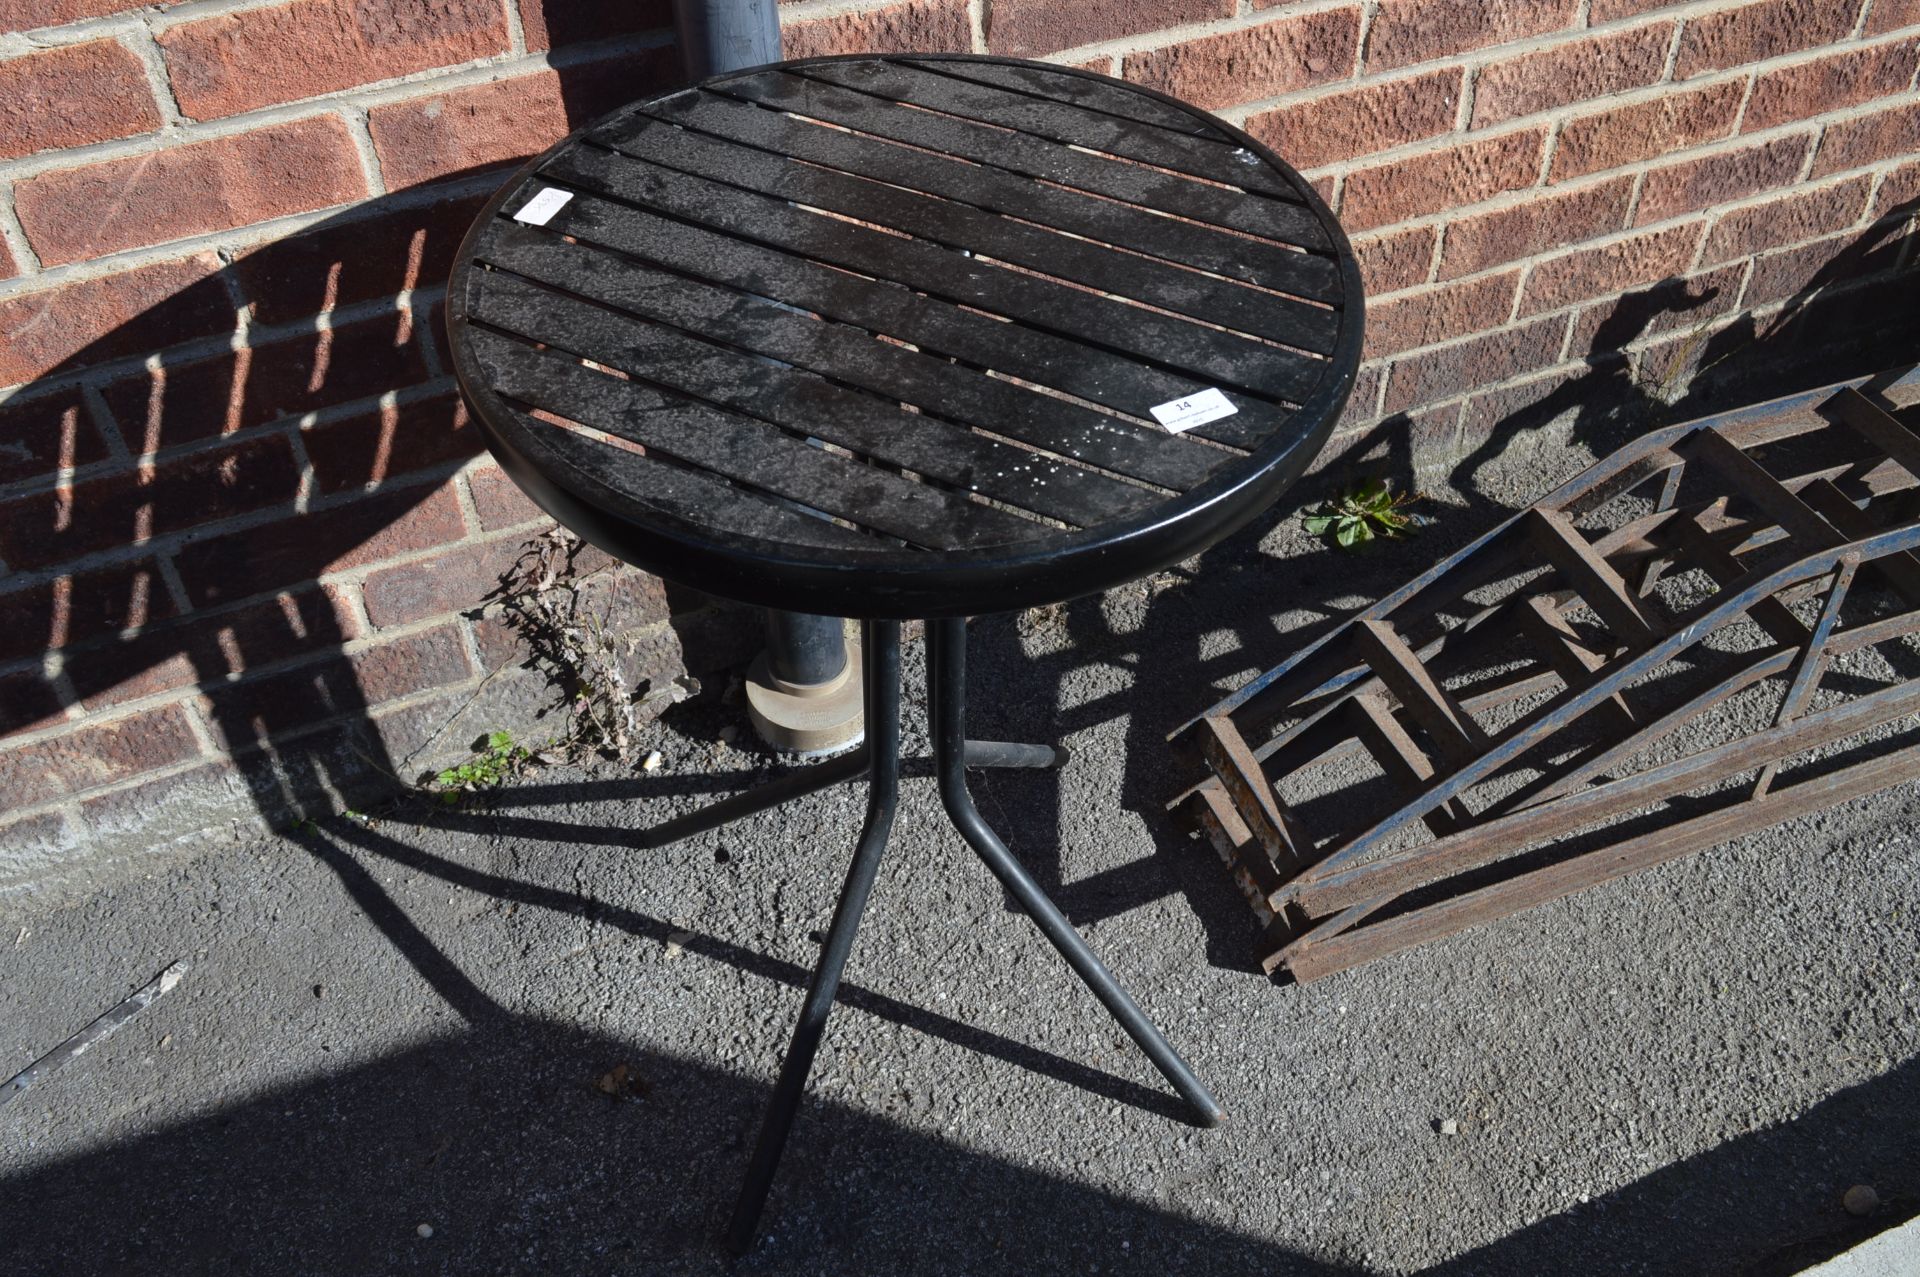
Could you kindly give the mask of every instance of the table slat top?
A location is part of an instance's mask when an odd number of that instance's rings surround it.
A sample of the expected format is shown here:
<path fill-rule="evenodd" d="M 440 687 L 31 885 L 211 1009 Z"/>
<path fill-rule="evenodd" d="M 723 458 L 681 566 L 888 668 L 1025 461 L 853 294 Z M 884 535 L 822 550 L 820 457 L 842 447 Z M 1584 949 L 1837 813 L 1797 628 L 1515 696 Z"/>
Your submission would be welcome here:
<path fill-rule="evenodd" d="M 1344 403 L 1357 364 L 1363 304 L 1352 250 L 1313 190 L 1279 159 L 1227 125 L 1162 95 L 1072 69 L 983 57 L 856 57 L 778 64 L 634 104 L 580 131 L 525 168 L 487 208 L 463 247 L 449 299 L 454 366 L 491 446 L 516 479 L 562 520 L 646 568 L 748 601 L 829 614 L 929 616 L 1000 610 L 1099 589 L 1194 553 L 1259 511 L 1307 466 Z M 1161 422 L 1195 396 L 1225 412 L 1185 430 Z"/>

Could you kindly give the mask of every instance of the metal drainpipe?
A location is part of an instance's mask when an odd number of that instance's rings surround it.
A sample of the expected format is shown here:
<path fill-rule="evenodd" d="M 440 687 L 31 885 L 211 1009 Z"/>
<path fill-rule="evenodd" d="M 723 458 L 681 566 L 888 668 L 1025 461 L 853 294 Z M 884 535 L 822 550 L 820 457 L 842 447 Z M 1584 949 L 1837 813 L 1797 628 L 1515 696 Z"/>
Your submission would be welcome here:
<path fill-rule="evenodd" d="M 779 748 L 805 753 L 830 752 L 862 738 L 861 692 L 856 659 L 849 659 L 842 619 L 768 609 L 766 613 L 767 648 L 749 669 L 746 688 L 751 717 L 762 738 Z M 682 63 L 688 82 L 779 60 L 782 54 L 777 0 L 675 0 L 674 7 Z"/>

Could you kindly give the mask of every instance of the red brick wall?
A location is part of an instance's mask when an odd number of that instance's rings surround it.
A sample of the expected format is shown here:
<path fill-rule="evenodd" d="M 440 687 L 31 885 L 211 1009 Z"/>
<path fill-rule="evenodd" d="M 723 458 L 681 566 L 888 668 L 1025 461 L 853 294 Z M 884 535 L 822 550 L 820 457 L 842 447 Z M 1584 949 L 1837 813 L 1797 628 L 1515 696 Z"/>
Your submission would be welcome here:
<path fill-rule="evenodd" d="M 0 673 L 0 892 L 85 861 L 89 847 L 166 839 L 234 819 L 281 818 L 321 790 L 352 797 L 535 702 L 481 596 L 539 520 L 477 447 L 455 399 L 435 321 L 453 242 L 505 165 L 613 104 L 673 81 L 666 0 L 216 0 L 141 8 L 125 0 L 0 0 L 0 388 Z M 1153 85 L 1213 109 L 1276 147 L 1314 177 L 1356 238 L 1370 286 L 1368 361 L 1345 430 L 1394 434 L 1421 465 L 1444 465 L 1593 372 L 1673 393 L 1700 363 L 1731 369 L 1743 338 L 1850 288 L 1801 346 L 1822 360 L 1821 335 L 1873 327 L 1876 304 L 1914 305 L 1907 223 L 1920 190 L 1920 2 L 1902 0 L 804 0 L 784 6 L 788 53 L 963 49 L 1060 60 Z M 644 581 L 620 588 L 651 674 L 735 655 L 742 630 Z"/>

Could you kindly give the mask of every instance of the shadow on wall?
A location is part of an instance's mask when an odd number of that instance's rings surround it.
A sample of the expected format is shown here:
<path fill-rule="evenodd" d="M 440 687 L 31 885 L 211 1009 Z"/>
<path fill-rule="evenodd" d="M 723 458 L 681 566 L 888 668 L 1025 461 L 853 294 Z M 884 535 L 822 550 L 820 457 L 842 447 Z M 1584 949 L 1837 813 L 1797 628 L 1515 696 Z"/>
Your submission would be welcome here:
<path fill-rule="evenodd" d="M 221 760 L 83 804 L 88 836 L 147 830 L 158 840 L 228 820 L 236 796 L 279 825 L 333 799 L 364 800 L 414 778 L 409 753 L 466 746 L 441 730 L 484 677 L 522 655 L 514 637 L 491 618 L 475 619 L 471 645 L 454 613 L 476 608 L 518 552 L 532 508 L 496 469 L 453 478 L 482 448 L 451 381 L 441 322 L 443 288 L 460 235 L 510 167 L 453 171 L 426 185 L 366 202 L 222 261 L 211 252 L 0 302 L 0 381 L 35 378 L 0 409 L 0 481 L 25 493 L 0 505 L 0 610 L 0 736 L 59 727 L 51 740 L 0 754 L 0 793 L 12 811 L 204 757 L 186 702 L 195 696 Z M 554 72 L 567 121 L 578 124 L 669 80 L 671 49 Z M 61 325 L 89 308 L 125 319 L 76 350 Z M 530 706 L 542 698 L 531 674 L 480 683 L 497 702 Z M 713 668 L 731 658 L 707 621 L 683 646 Z M 61 836 L 56 816 L 8 830 L 15 849 Z M 651 651 L 661 675 L 679 672 L 682 645 L 669 634 Z M 699 616 L 704 598 L 676 591 L 665 604 L 680 619 Z M 414 555 L 409 566 L 348 577 L 396 555 Z M 61 467 L 73 470 L 71 487 L 49 486 Z"/>

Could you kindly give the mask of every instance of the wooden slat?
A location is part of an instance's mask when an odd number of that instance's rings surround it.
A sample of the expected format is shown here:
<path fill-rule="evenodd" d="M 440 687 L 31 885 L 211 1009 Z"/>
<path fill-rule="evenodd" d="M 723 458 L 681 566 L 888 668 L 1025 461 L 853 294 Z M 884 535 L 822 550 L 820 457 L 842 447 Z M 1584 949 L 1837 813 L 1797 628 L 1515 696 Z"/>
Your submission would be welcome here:
<path fill-rule="evenodd" d="M 697 340 L 684 332 L 610 311 L 496 271 L 484 279 L 475 317 L 694 397 L 775 423 L 798 435 L 809 435 L 950 485 L 1083 527 L 1137 513 L 1161 499 L 1153 492 L 1047 458 L 838 385 L 792 367 Z M 766 316 L 739 315 L 765 344 L 787 350 L 826 326 L 768 305 Z M 797 330 L 795 342 L 784 342 L 771 329 L 789 325 Z M 855 340 L 875 344 L 863 335 L 844 330 Z"/>
<path fill-rule="evenodd" d="M 1628 584 L 1605 561 L 1565 515 L 1556 510 L 1536 509 L 1530 512 L 1529 531 L 1534 543 L 1580 593 L 1584 601 L 1630 646 L 1652 641 L 1656 631 Z"/>
<path fill-rule="evenodd" d="M 711 86 L 718 92 L 1034 178 L 1230 230 L 1259 236 L 1281 243 L 1317 247 L 1325 243 L 1324 233 L 1311 211 L 1298 205 L 1251 198 L 1239 191 L 1191 182 L 1147 168 L 1110 161 L 1040 139 L 929 112 L 904 110 L 881 113 L 873 109 L 876 98 L 796 75 L 766 74 Z"/>
<path fill-rule="evenodd" d="M 490 332 L 475 329 L 468 336 L 475 357 L 498 394 L 641 445 L 649 451 L 929 549 L 962 549 L 1029 541 L 1048 534 L 1048 529 L 1016 515 L 873 467 L 854 463 L 758 422 L 671 397 L 642 384 L 589 369 L 559 353 L 541 351 Z"/>
<path fill-rule="evenodd" d="M 644 107 L 646 116 L 733 141 L 965 203 L 1005 215 L 1267 287 L 1333 299 L 1338 289 L 1338 274 L 1330 259 L 1186 221 L 1174 220 L 1148 210 L 861 133 L 831 127 L 713 93 L 682 94 Z M 591 135 L 595 141 L 619 150 L 647 121 L 626 115 Z M 1306 348 L 1322 351 L 1334 327 L 1320 316 L 1329 336 Z"/>
<path fill-rule="evenodd" d="M 905 64 L 875 60 L 816 64 L 795 68 L 799 75 L 1061 143 L 1096 151 L 1212 182 L 1229 184 L 1292 203 L 1302 202 L 1298 191 L 1286 178 L 1243 150 L 1207 144 L 1196 145 L 1193 139 L 1154 126 L 1118 118 L 1069 103 L 1041 101 L 992 86 L 962 82 Z"/>
<path fill-rule="evenodd" d="M 546 231 L 503 222 L 491 228 L 481 247 L 483 258 L 503 267 L 649 319 L 681 326 L 906 402 L 964 417 L 970 424 L 991 426 L 996 432 L 1125 475 L 1180 490 L 1201 481 L 1226 454 L 1184 445 L 1145 426 L 1119 420 L 873 338 L 710 285 L 702 285 L 638 263 L 609 261 Z M 585 227 L 583 219 L 568 224 L 569 231 L 619 248 L 625 237 L 606 228 L 622 221 L 617 208 L 602 218 L 587 204 L 579 212 L 595 218 L 598 231 Z"/>
<path fill-rule="evenodd" d="M 1393 694 L 1399 699 L 1409 715 L 1425 730 L 1447 762 L 1456 766 L 1474 757 L 1487 741 L 1481 729 L 1432 678 L 1409 647 L 1386 621 L 1364 620 L 1354 625 L 1353 636 L 1358 651 Z"/>
<path fill-rule="evenodd" d="M 1122 411 L 1193 394 L 1202 384 L 1046 333 L 1003 322 L 947 303 L 644 211 L 578 196 L 548 225 L 587 244 L 607 248 L 681 271 L 694 270 L 724 286 L 757 297 L 774 297 L 832 319 L 917 345 L 921 350 L 983 366 Z M 1237 414 L 1190 432 L 1152 464 L 1178 467 L 1191 478 L 1138 476 L 1182 490 L 1229 458 L 1214 449 L 1194 445 L 1195 436 L 1254 447 L 1286 418 L 1285 409 L 1228 391 Z M 1052 396 L 1008 386 L 1043 401 L 1046 412 L 1105 431 L 1114 419 Z M 488 228 L 487 248 L 546 236 L 504 220 Z M 1153 428 L 1119 421 L 1121 435 Z"/>
<path fill-rule="evenodd" d="M 697 527 L 776 544 L 818 548 L 854 558 L 887 547 L 868 535 L 807 514 L 790 505 L 726 483 L 711 474 L 642 455 L 631 450 L 545 423 L 510 405 L 502 406 L 534 448 L 541 450 L 555 477 L 586 493 L 600 487 L 621 494 L 646 494 L 630 503 L 671 515 Z"/>
<path fill-rule="evenodd" d="M 905 58 L 897 60 L 921 70 L 1017 91 L 1050 101 L 1063 102 L 1229 145 L 1236 145 L 1230 137 L 1203 116 L 1138 93 L 1125 86 L 1057 69 L 1036 66 L 962 60 Z"/>
<path fill-rule="evenodd" d="M 1335 330 L 1324 309 L 1086 239 L 1067 236 L 957 202 L 813 165 L 661 122 L 630 122 L 629 134 L 615 145 L 627 157 L 848 216 L 973 254 L 1008 262 L 1114 296 L 1122 296 L 1209 323 L 1294 345 L 1325 343 Z M 1291 254 L 1302 266 L 1287 283 L 1304 296 L 1323 299 L 1338 297 L 1338 281 L 1332 262 L 1304 254 Z M 1314 360 L 1290 350 L 1277 350 L 1275 359 L 1298 362 L 1307 378 L 1319 375 Z"/>
<path fill-rule="evenodd" d="M 557 154 L 542 170 L 542 176 L 725 231 L 732 235 L 849 270 L 893 280 L 940 298 L 1021 321 L 1025 326 L 1163 365 L 1193 378 L 1300 402 L 1319 381 L 1319 364 L 1310 375 L 1299 366 L 1273 359 L 1274 346 L 1114 301 L 1046 279 L 971 260 L 938 247 L 793 207 L 785 199 L 756 195 L 698 177 L 657 169 L 596 148 L 576 147 Z"/>

